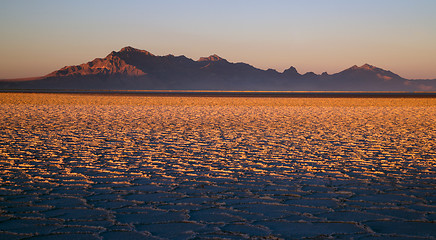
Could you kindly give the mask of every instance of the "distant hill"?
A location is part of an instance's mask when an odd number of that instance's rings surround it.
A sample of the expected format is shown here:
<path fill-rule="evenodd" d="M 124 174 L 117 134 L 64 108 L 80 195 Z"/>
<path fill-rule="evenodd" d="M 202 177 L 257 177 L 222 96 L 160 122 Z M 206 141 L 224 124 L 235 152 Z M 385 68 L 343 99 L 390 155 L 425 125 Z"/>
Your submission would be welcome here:
<path fill-rule="evenodd" d="M 97 58 L 89 62 L 80 65 L 64 67 L 45 76 L 25 79 L 0 80 L 0 89 L 98 89 L 121 90 L 265 90 L 326 91 L 436 91 L 436 80 L 413 80 L 405 79 L 392 72 L 366 64 L 360 67 L 354 66 L 338 73 L 330 74 L 324 73 L 320 75 L 313 73 L 300 74 L 293 66 L 281 73 L 271 69 L 267 70 L 262 70 L 245 63 L 232 63 L 216 55 L 200 58 L 197 62 L 184 56 L 156 56 L 147 51 L 124 46 L 118 53 L 114 51 L 104 58 Z"/>

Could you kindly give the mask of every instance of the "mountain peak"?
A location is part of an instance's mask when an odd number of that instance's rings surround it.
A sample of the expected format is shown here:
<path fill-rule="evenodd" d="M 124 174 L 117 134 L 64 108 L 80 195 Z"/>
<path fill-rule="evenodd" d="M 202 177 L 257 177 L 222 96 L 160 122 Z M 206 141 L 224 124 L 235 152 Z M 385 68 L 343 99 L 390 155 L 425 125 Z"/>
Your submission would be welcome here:
<path fill-rule="evenodd" d="M 349 68 L 348 70 L 364 70 L 373 71 L 378 69 L 378 68 L 372 65 L 366 63 L 366 64 L 363 65 L 359 67 L 360 66 L 355 65 Z"/>
<path fill-rule="evenodd" d="M 285 70 L 284 70 L 283 74 L 290 75 L 299 75 L 298 71 L 297 70 L 294 66 L 291 66 L 291 67 Z"/>
<path fill-rule="evenodd" d="M 118 52 L 121 53 L 142 53 L 146 55 L 153 56 L 154 56 L 153 54 L 147 51 L 134 48 L 130 46 L 127 46 L 123 48 Z"/>
<path fill-rule="evenodd" d="M 372 70 L 376 69 L 377 68 L 371 65 L 366 63 L 367 64 L 365 64 L 360 67 L 361 69 Z"/>
<path fill-rule="evenodd" d="M 222 58 L 215 54 L 212 54 L 214 55 L 210 55 L 209 57 L 202 57 L 198 60 L 199 62 L 204 61 L 216 62 L 219 61 L 224 61 L 226 60 Z"/>

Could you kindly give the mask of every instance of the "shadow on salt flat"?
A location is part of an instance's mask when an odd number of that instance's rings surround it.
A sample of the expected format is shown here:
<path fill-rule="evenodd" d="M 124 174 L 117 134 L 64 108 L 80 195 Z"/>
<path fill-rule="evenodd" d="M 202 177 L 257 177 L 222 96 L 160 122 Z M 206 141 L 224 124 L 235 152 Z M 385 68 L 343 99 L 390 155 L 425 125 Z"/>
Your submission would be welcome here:
<path fill-rule="evenodd" d="M 326 236 L 334 234 L 353 234 L 366 233 L 366 231 L 359 227 L 354 224 L 344 223 L 301 223 L 297 222 L 275 221 L 260 221 L 253 224 L 265 226 L 271 229 L 273 233 L 279 234 L 281 236 L 285 238 L 295 238 L 310 237 L 314 237 L 322 235 Z"/>
<path fill-rule="evenodd" d="M 365 225 L 369 226 L 373 231 L 377 233 L 388 234 L 416 236 L 427 237 L 432 237 L 436 236 L 436 230 L 435 223 L 431 222 L 419 222 L 403 221 L 399 222 L 391 221 L 370 221 L 365 223 Z"/>
<path fill-rule="evenodd" d="M 195 236 L 196 232 L 212 231 L 213 229 L 205 225 L 196 223 L 188 222 L 174 222 L 172 223 L 151 224 L 149 225 L 135 225 L 136 230 L 141 231 L 145 231 L 149 232 L 154 236 L 162 237 L 172 239 L 188 239 Z"/>

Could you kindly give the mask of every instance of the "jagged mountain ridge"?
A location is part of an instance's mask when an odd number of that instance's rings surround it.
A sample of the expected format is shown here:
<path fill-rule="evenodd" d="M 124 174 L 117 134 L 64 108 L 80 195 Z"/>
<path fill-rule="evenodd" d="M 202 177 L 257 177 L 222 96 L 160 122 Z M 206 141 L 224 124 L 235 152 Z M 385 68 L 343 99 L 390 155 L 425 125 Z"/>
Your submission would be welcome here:
<path fill-rule="evenodd" d="M 122 59 L 120 57 L 109 54 L 105 59 L 99 58 L 87 63 L 75 66 L 67 66 L 47 75 L 47 77 L 58 77 L 75 76 L 79 76 L 113 74 L 121 74 L 129 76 L 142 76 L 147 74 L 142 71 L 135 66 L 128 64 Z"/>
<path fill-rule="evenodd" d="M 323 91 L 327 90 L 340 91 L 427 91 L 436 90 L 436 80 L 425 81 L 407 80 L 392 72 L 366 64 L 360 67 L 354 66 L 338 73 L 330 75 L 326 73 L 320 75 L 310 72 L 301 75 L 293 66 L 281 73 L 272 69 L 262 70 L 245 63 L 232 63 L 215 54 L 208 57 L 203 57 L 196 61 L 186 57 L 173 55 L 157 56 L 147 51 L 136 49 L 132 47 L 124 47 L 119 52 L 113 51 L 104 58 L 97 58 L 87 63 L 73 66 L 66 66 L 45 76 L 29 81 L 0 81 L 0 88 L 5 89 L 11 88 L 48 89 L 96 89 L 145 90 L 149 89 L 172 90 L 282 90 Z"/>

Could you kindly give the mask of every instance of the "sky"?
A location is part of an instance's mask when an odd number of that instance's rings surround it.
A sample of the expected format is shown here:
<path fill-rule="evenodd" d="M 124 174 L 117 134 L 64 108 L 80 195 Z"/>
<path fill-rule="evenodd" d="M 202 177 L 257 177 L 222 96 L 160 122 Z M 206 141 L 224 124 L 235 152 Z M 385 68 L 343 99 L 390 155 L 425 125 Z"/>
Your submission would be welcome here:
<path fill-rule="evenodd" d="M 231 62 L 244 62 L 262 69 L 272 68 L 281 71 L 293 66 L 301 73 L 312 71 L 318 74 L 324 72 L 335 73 L 355 65 L 371 64 L 396 73 L 405 78 L 418 79 L 436 79 L 436 0 L 367 0 L 363 1 L 345 0 L 224 0 L 215 1 L 195 0 L 125 0 L 121 1 L 105 0 L 0 0 L 0 79 L 42 76 L 68 65 L 78 65 L 109 54 L 113 50 L 117 51 L 126 46 L 147 50 L 156 55 L 184 55 L 195 60 L 203 56 L 217 54 Z"/>

